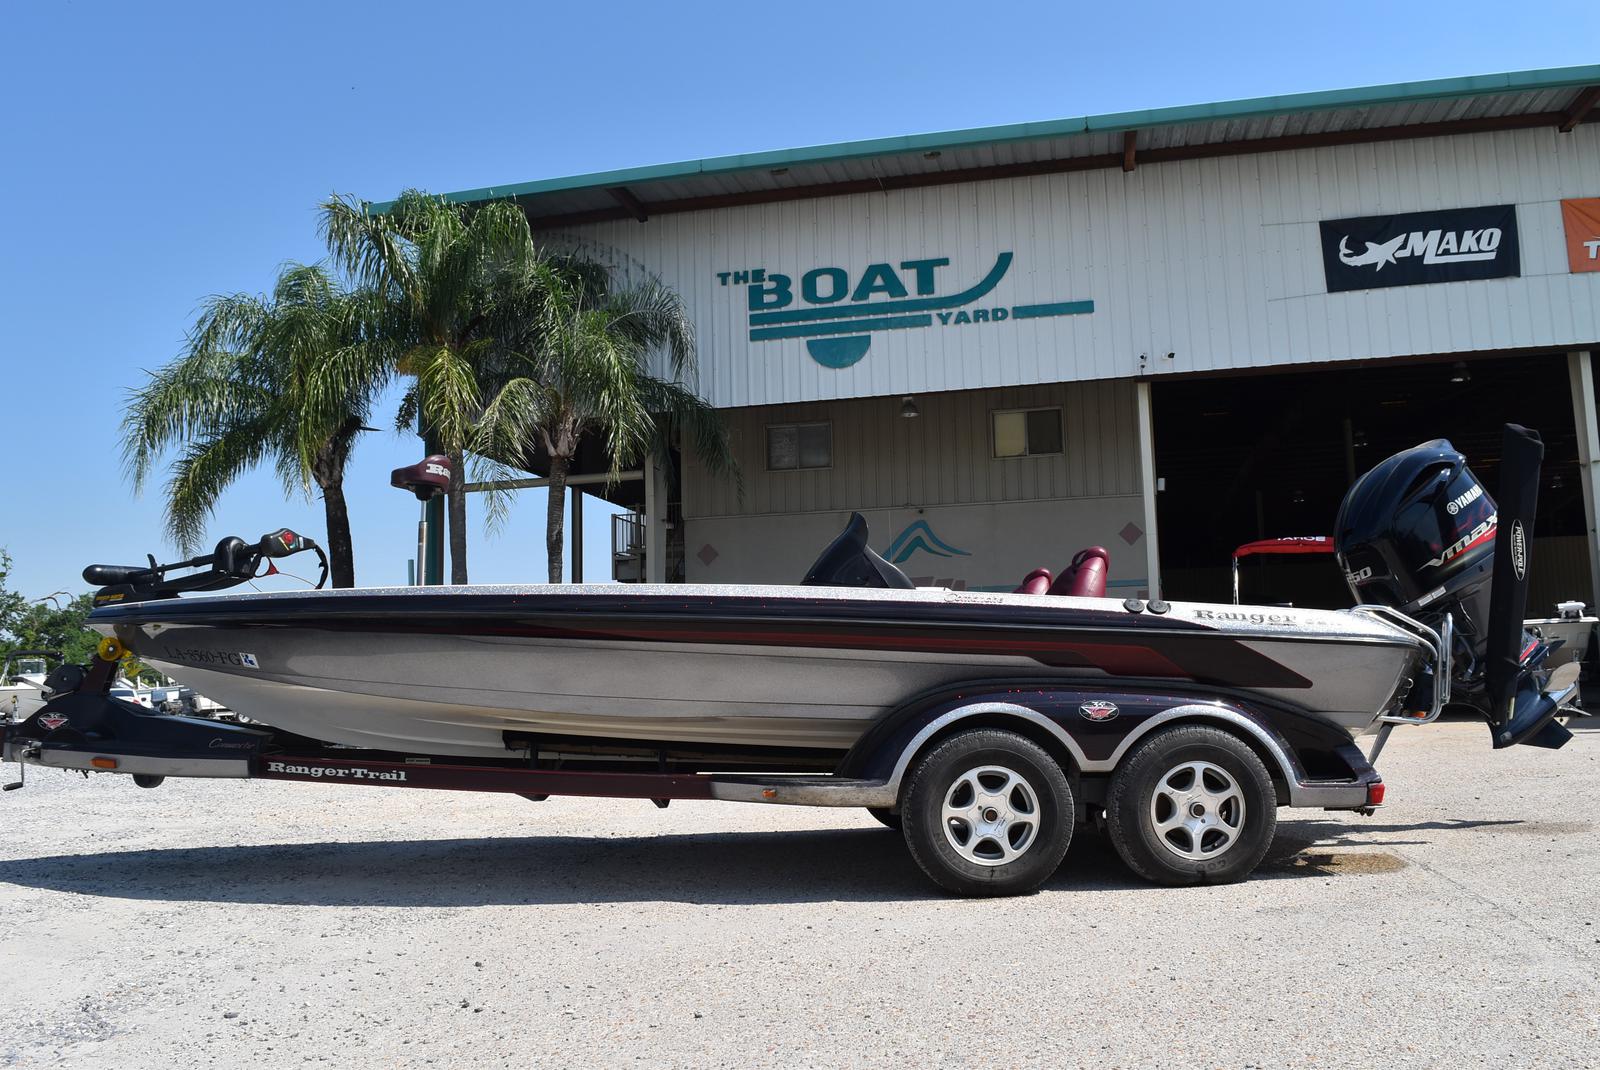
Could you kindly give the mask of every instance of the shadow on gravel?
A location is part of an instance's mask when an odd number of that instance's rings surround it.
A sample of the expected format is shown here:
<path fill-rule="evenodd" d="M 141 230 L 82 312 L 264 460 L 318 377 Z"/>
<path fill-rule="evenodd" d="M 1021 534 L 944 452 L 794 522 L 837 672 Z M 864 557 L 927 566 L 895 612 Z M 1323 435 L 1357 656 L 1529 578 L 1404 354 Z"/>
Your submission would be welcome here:
<path fill-rule="evenodd" d="M 83 895 L 155 901 L 202 901 L 289 905 L 459 906 L 654 901 L 729 904 L 921 900 L 940 896 L 915 867 L 898 834 L 874 828 L 788 832 L 727 833 L 598 839 L 541 836 L 199 847 L 62 855 L 0 862 L 0 882 Z M 1104 836 L 1079 832 L 1063 866 L 1045 885 L 1045 890 L 1063 892 L 1150 887 L 1130 874 Z M 1286 822 L 1258 874 L 1263 878 L 1328 875 L 1328 866 L 1295 861 L 1305 851 L 1320 858 L 1345 832 L 1374 829 L 1327 822 Z M 1381 872 L 1349 861 L 1337 864 L 1340 873 Z"/>
<path fill-rule="evenodd" d="M 129 899 L 184 900 L 295 905 L 451 906 L 649 901 L 654 900 L 738 904 L 846 899 L 869 901 L 925 898 L 926 884 L 897 835 L 877 828 L 773 833 L 727 833 L 595 839 L 537 836 L 200 847 L 64 855 L 0 862 L 0 882 L 76 893 Z"/>

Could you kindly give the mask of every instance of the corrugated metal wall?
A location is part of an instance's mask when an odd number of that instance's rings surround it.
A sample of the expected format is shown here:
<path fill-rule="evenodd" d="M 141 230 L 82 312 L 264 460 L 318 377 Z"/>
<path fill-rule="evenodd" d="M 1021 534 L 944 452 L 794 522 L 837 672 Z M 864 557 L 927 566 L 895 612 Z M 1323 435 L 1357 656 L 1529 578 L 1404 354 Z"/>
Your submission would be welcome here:
<path fill-rule="evenodd" d="M 709 476 L 690 458 L 685 461 L 684 516 L 693 518 L 1134 495 L 1140 493 L 1135 388 L 1131 382 L 1095 382 L 916 396 L 920 417 L 902 419 L 900 396 L 739 409 L 726 412 L 744 482 L 742 502 L 731 479 Z M 992 410 L 1060 406 L 1063 411 L 1064 453 L 1052 456 L 994 460 L 989 419 Z M 771 424 L 832 421 L 834 466 L 828 470 L 766 471 L 766 428 Z"/>
<path fill-rule="evenodd" d="M 1568 134 L 1539 129 L 1140 166 L 1132 173 L 1104 170 L 724 209 L 589 226 L 565 235 L 666 283 L 686 297 L 700 330 L 701 392 L 721 407 L 1215 370 L 1276 364 L 1512 348 L 1582 346 L 1600 340 L 1600 273 L 1568 273 L 1558 200 L 1600 194 L 1600 124 L 1587 124 Z M 799 277 L 812 267 L 840 266 L 856 280 L 866 265 L 940 256 L 939 293 L 963 289 L 980 279 L 1003 251 L 1016 254 L 1012 267 L 983 304 L 995 306 L 1093 300 L 1094 313 L 886 331 L 874 335 L 867 356 L 848 368 L 831 369 L 810 358 L 801 339 L 751 342 L 745 287 L 721 284 L 717 273 L 760 268 Z M 1522 277 L 1336 294 L 1325 293 L 1317 224 L 1322 219 L 1516 202 L 1522 249 Z"/>

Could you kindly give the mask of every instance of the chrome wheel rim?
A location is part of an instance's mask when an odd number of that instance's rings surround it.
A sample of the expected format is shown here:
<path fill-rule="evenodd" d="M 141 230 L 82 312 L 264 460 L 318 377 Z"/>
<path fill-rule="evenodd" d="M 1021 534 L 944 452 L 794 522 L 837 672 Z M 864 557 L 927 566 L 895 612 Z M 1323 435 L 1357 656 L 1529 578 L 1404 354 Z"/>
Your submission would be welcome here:
<path fill-rule="evenodd" d="M 941 821 L 947 841 L 962 859 L 980 866 L 993 867 L 1009 864 L 1024 855 L 1039 838 L 1040 807 L 1036 791 L 1024 777 L 1005 766 L 987 765 L 968 770 L 955 778 L 945 796 L 941 811 Z"/>
<path fill-rule="evenodd" d="M 1171 768 L 1159 779 L 1150 802 L 1150 818 L 1158 838 L 1166 849 L 1184 860 L 1203 861 L 1217 858 L 1231 850 L 1241 837 L 1246 817 L 1246 807 L 1243 793 L 1234 777 L 1218 765 L 1203 761 L 1188 761 Z"/>

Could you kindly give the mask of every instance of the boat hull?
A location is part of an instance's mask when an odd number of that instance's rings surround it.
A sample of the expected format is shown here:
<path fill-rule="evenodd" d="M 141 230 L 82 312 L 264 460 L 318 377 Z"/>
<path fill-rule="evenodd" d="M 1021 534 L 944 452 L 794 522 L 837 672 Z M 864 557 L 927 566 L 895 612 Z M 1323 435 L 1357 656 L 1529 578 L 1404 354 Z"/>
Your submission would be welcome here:
<path fill-rule="evenodd" d="M 327 742 L 427 754 L 503 756 L 534 735 L 794 749 L 845 750 L 882 717 L 920 694 L 972 682 L 1022 678 L 1103 683 L 1109 694 L 1138 680 L 1249 690 L 1352 732 L 1366 728 L 1403 685 L 1419 652 L 1414 638 L 1359 615 L 1227 608 L 1174 606 L 1168 614 L 1133 613 L 1115 601 L 958 593 L 801 588 L 571 587 L 457 588 L 420 594 L 416 588 L 175 600 L 96 611 L 92 623 L 121 639 L 139 658 L 254 720 Z"/>

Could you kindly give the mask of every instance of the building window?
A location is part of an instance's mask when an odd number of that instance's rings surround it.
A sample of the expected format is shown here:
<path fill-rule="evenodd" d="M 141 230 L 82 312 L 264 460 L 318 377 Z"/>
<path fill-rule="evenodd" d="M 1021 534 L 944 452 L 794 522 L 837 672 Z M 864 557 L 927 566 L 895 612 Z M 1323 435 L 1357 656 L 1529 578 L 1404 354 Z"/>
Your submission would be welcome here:
<path fill-rule="evenodd" d="M 1023 410 L 997 411 L 992 414 L 994 454 L 998 458 L 1007 458 L 1063 454 L 1063 434 L 1062 411 L 1058 408 L 1039 408 Z"/>
<path fill-rule="evenodd" d="M 826 422 L 767 426 L 767 468 L 772 471 L 831 468 L 832 463 L 831 424 Z"/>

